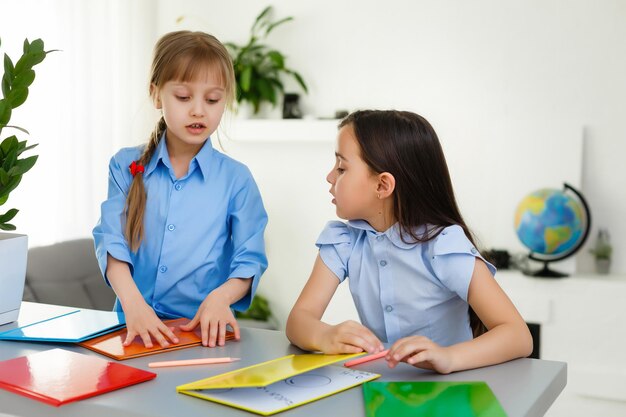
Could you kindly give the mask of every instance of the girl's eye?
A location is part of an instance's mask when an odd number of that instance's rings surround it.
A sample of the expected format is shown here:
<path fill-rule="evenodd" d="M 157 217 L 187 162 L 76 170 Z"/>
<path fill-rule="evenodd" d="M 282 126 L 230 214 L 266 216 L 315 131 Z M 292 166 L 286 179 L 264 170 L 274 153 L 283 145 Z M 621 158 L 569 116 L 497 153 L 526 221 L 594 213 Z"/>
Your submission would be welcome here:
<path fill-rule="evenodd" d="M 189 96 L 176 96 L 177 99 L 181 101 L 187 101 L 189 98 Z"/>
<path fill-rule="evenodd" d="M 210 104 L 215 104 L 219 102 L 221 100 L 219 99 L 209 99 L 206 101 Z"/>
<path fill-rule="evenodd" d="M 337 167 L 336 171 L 340 174 L 342 174 L 345 170 L 344 168 L 338 167 Z"/>

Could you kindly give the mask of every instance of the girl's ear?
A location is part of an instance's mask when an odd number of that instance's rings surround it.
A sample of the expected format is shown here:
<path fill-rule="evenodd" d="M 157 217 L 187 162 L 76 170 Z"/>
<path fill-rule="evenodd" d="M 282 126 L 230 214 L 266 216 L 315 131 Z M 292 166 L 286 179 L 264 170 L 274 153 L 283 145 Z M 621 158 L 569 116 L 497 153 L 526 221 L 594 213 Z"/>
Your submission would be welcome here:
<path fill-rule="evenodd" d="M 161 109 L 162 107 L 160 96 L 158 93 L 158 89 L 154 84 L 150 84 L 150 95 L 152 99 L 154 105 L 156 109 Z"/>
<path fill-rule="evenodd" d="M 377 177 L 379 177 L 377 189 L 377 195 L 379 195 L 381 199 L 389 197 L 395 189 L 395 179 L 393 175 L 387 172 L 383 172 Z"/>

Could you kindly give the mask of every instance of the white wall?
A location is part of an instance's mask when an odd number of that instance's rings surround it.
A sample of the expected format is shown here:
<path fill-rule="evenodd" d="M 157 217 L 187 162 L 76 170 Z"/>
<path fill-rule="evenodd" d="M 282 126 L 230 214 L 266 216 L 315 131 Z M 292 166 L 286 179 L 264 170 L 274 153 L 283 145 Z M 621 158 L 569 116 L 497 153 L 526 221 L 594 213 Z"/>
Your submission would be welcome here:
<path fill-rule="evenodd" d="M 618 0 L 597 2 L 556 0 L 516 2 L 451 0 L 436 2 L 390 0 L 383 3 L 370 0 L 299 2 L 274 0 L 277 17 L 291 15 L 296 19 L 275 31 L 269 41 L 288 55 L 288 65 L 301 72 L 312 90 L 304 100 L 304 109 L 312 115 L 327 116 L 337 109 L 376 108 L 401 108 L 420 112 L 432 122 L 444 142 L 448 138 L 476 143 L 500 143 L 497 148 L 477 149 L 477 155 L 498 155 L 528 138 L 546 142 L 547 148 L 569 137 L 577 143 L 582 125 L 586 142 L 580 184 L 592 208 L 595 226 L 610 227 L 615 249 L 613 270 L 626 274 L 626 223 L 620 220 L 626 208 L 625 127 L 620 121 L 625 112 L 626 74 L 626 3 Z M 151 128 L 143 116 L 152 114 L 145 96 L 150 51 L 156 38 L 166 31 L 185 28 L 209 31 L 225 41 L 245 42 L 251 22 L 265 4 L 250 0 L 216 1 L 199 0 L 159 1 L 132 0 L 123 21 L 107 23 L 123 2 L 109 0 L 79 11 L 76 0 L 22 1 L 24 8 L 8 0 L 0 0 L 3 12 L 0 21 L 3 50 L 18 50 L 23 37 L 44 37 L 47 47 L 64 49 L 44 62 L 20 121 L 41 144 L 41 161 L 25 177 L 24 182 L 6 206 L 22 208 L 17 223 L 19 230 L 29 234 L 32 244 L 43 244 L 72 237 L 89 236 L 106 190 L 106 165 L 109 157 L 118 147 L 142 142 Z M 268 243 L 273 262 L 291 270 L 290 277 L 268 278 L 261 287 L 276 295 L 277 313 L 284 316 L 308 274 L 315 251 L 313 243 L 325 220 L 333 217 L 323 180 L 327 168 L 287 155 L 301 155 L 325 162 L 328 145 L 258 145 L 258 152 L 250 153 L 233 144 L 229 151 L 247 161 L 261 182 L 270 174 L 264 164 L 267 158 L 285 155 L 276 169 L 284 170 L 285 180 L 263 188 L 266 203 L 276 215 L 270 221 L 277 233 L 296 234 L 286 216 L 295 214 L 307 216 L 292 245 Z M 471 202 L 462 207 L 481 235 L 489 237 L 484 246 L 507 245 L 510 229 L 489 230 L 483 218 L 512 216 L 511 212 L 472 213 Z M 298 186 L 299 172 L 318 203 L 312 207 L 281 203 L 280 188 L 288 192 Z M 105 30 L 129 41 L 123 59 L 114 55 L 121 43 L 101 34 Z M 573 168 L 556 156 L 552 171 L 571 173 Z M 582 250 L 577 260 L 580 270 L 591 269 L 589 254 Z M 501 190 L 490 190 L 488 181 L 482 199 L 497 199 Z M 81 53 L 70 49 L 78 38 L 87 36 Z M 466 179 L 465 172 L 453 173 L 458 184 Z M 520 197 L 531 190 L 516 183 Z M 141 22 L 140 29 L 130 30 L 130 22 Z M 522 250 L 520 243 L 511 243 L 511 250 Z M 461 200 L 470 201 L 473 196 L 464 195 L 461 187 Z M 106 96 L 108 85 L 118 93 Z M 491 176 L 505 175 L 498 169 L 493 169 Z M 56 65 L 58 77 L 49 75 Z M 78 81 L 64 71 L 79 75 Z"/>
<path fill-rule="evenodd" d="M 626 128 L 620 121 L 625 109 L 626 38 L 626 4 L 620 1 L 535 1 L 531 2 L 465 1 L 342 1 L 294 2 L 279 0 L 273 2 L 276 17 L 293 16 L 295 20 L 276 30 L 270 37 L 271 44 L 288 55 L 288 65 L 302 73 L 312 90 L 303 100 L 305 112 L 319 116 L 332 115 L 336 109 L 395 108 L 414 110 L 430 119 L 445 144 L 446 138 L 477 143 L 474 170 L 486 173 L 483 194 L 463 195 L 465 177 L 476 176 L 476 172 L 455 172 L 455 160 L 450 161 L 453 178 L 459 186 L 459 200 L 469 220 L 488 247 L 503 245 L 514 251 L 524 250 L 519 242 L 511 242 L 512 228 L 502 230 L 503 218 L 513 218 L 513 206 L 503 212 L 472 212 L 472 199 L 498 200 L 502 190 L 490 188 L 489 178 L 508 175 L 502 164 L 489 170 L 480 164 L 513 151 L 518 155 L 517 169 L 529 153 L 518 154 L 526 138 L 536 153 L 557 149 L 569 137 L 574 148 L 579 142 L 582 129 L 585 142 L 582 168 L 575 168 L 557 154 L 551 167 L 537 167 L 529 160 L 528 172 L 563 171 L 563 181 L 576 169 L 582 169 L 582 177 L 573 182 L 579 183 L 591 206 L 594 232 L 598 226 L 609 227 L 615 248 L 613 271 L 626 272 L 626 227 L 620 217 L 626 208 L 626 169 L 620 159 L 626 150 Z M 267 169 L 262 167 L 265 153 L 284 155 L 285 174 L 294 188 L 296 175 L 319 175 L 319 184 L 313 184 L 320 203 L 301 212 L 308 218 L 299 239 L 291 240 L 272 262 L 287 263 L 294 276 L 273 278 L 271 267 L 266 278 L 280 313 L 287 311 L 309 271 L 314 249 L 303 241 L 313 242 L 326 216 L 333 217 L 325 198 L 324 169 L 298 165 L 307 158 L 324 158 L 322 147 L 313 149 L 297 145 L 270 145 L 252 154 L 232 146 L 230 152 L 248 162 L 263 183 Z M 245 42 L 250 24 L 264 5 L 254 1 L 212 2 L 191 0 L 159 3 L 158 32 L 187 28 L 209 31 L 224 41 Z M 585 249 L 577 256 L 579 270 L 593 269 L 591 257 Z M 521 197 L 533 189 L 513 182 L 510 186 Z M 265 202 L 272 207 L 279 195 L 271 191 L 264 191 Z M 489 217 L 497 219 L 498 230 L 489 230 Z M 487 149 L 479 147 L 483 143 L 500 144 Z M 270 222 L 283 222 L 286 217 L 276 216 Z"/>

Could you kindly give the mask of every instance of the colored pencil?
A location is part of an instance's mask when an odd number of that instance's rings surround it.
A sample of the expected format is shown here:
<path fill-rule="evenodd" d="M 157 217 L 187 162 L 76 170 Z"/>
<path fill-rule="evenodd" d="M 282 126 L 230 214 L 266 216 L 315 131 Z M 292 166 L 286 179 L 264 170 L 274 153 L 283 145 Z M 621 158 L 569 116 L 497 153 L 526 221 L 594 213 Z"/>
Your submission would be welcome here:
<path fill-rule="evenodd" d="M 214 364 L 234 362 L 240 360 L 240 358 L 222 357 L 217 358 L 204 358 L 183 360 L 152 362 L 147 365 L 152 368 L 165 367 L 185 366 L 194 365 Z"/>
<path fill-rule="evenodd" d="M 357 365 L 374 360 L 384 357 L 388 352 L 389 351 L 388 349 L 378 353 L 364 356 L 348 361 L 344 363 L 344 366 L 348 367 Z"/>

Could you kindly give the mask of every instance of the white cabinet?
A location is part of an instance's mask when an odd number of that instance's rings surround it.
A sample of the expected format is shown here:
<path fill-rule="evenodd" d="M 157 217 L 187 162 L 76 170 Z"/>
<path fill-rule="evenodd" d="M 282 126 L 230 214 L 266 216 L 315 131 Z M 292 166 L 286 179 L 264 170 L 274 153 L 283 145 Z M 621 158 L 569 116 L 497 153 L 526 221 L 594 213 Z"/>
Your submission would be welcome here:
<path fill-rule="evenodd" d="M 598 415 L 607 416 L 626 416 L 626 276 L 577 275 L 565 278 L 555 279 L 527 277 L 517 271 L 503 271 L 497 272 L 496 279 L 512 300 L 526 321 L 541 324 L 541 336 L 540 355 L 542 359 L 564 361 L 568 363 L 568 383 L 563 393 L 548 413 L 549 417 Z"/>

